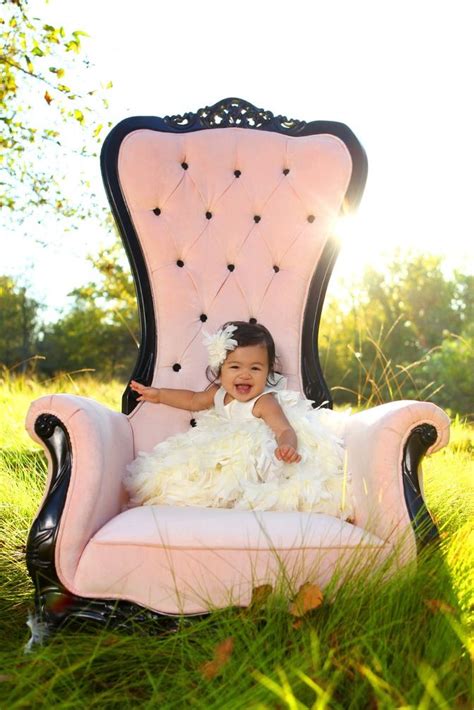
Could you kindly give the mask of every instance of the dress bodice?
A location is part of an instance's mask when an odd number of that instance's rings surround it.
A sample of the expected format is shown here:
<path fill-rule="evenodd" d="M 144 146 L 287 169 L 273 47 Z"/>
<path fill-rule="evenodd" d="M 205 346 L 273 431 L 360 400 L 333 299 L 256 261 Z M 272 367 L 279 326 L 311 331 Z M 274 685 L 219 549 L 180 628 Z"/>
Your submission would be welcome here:
<path fill-rule="evenodd" d="M 252 399 L 245 402 L 242 402 L 236 399 L 232 399 L 228 404 L 224 404 L 226 392 L 222 385 L 216 392 L 214 398 L 215 408 L 218 414 L 228 419 L 237 420 L 253 419 L 253 409 L 255 404 L 260 397 L 269 392 L 277 392 L 282 390 L 286 385 L 286 378 L 282 377 L 275 386 L 266 386 L 263 392 Z"/>

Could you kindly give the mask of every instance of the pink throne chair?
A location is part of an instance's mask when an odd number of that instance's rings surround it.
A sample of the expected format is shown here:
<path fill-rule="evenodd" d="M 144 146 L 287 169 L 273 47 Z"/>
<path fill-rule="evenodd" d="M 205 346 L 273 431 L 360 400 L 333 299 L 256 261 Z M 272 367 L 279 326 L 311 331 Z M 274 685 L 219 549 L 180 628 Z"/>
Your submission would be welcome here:
<path fill-rule="evenodd" d="M 112 411 L 90 399 L 64 394 L 43 397 L 31 404 L 26 423 L 32 438 L 43 445 L 50 465 L 47 488 L 27 543 L 27 566 L 35 586 L 36 617 L 54 628 L 72 618 L 124 623 L 131 616 L 153 616 L 165 623 L 179 615 L 199 615 L 229 605 L 248 606 L 254 587 L 276 583 L 283 572 L 295 587 L 309 580 L 325 588 L 336 574 L 386 560 L 395 552 L 398 565 L 410 563 L 421 547 L 437 537 L 437 531 L 423 499 L 421 460 L 448 442 L 449 420 L 445 413 L 430 402 L 396 401 L 348 416 L 343 434 L 349 471 L 353 479 L 355 516 L 352 523 L 317 513 L 248 511 L 191 507 L 148 506 L 129 509 L 121 480 L 127 466 L 141 450 L 148 451 L 158 442 L 193 425 L 192 414 L 162 405 L 138 403 L 128 387 L 124 392 L 122 412 Z M 322 374 L 318 356 L 318 331 L 324 296 L 338 249 L 333 226 L 339 214 L 356 208 L 364 188 L 368 165 L 364 150 L 352 131 L 342 123 L 323 121 L 306 122 L 275 115 L 234 97 L 184 116 L 133 117 L 115 126 L 103 145 L 101 164 L 106 191 L 134 274 L 141 321 L 141 347 L 132 377 L 153 386 L 205 389 L 206 352 L 202 344 L 202 328 L 212 331 L 229 319 L 261 322 L 272 331 L 289 388 L 300 391 L 316 405 L 332 406 L 330 392 Z"/>

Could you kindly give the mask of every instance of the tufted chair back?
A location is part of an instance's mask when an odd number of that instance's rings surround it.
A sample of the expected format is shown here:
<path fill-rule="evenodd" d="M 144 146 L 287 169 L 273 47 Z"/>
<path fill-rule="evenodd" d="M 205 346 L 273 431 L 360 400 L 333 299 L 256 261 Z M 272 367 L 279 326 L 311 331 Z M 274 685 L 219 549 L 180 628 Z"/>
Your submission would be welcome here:
<path fill-rule="evenodd" d="M 201 390 L 210 384 L 206 377 L 207 353 L 201 342 L 203 329 L 211 333 L 228 320 L 248 320 L 265 324 L 275 339 L 280 371 L 288 378 L 288 385 L 319 403 L 330 398 L 317 357 L 317 334 L 323 298 L 338 246 L 332 234 L 339 213 L 359 202 L 365 181 L 366 161 L 361 145 L 345 125 L 326 122 L 303 123 L 261 111 L 237 99 L 229 99 L 184 117 L 126 119 L 111 132 L 102 151 L 102 169 L 107 192 L 132 265 L 140 307 L 142 342 L 134 377 L 154 386 Z M 192 414 L 162 405 L 136 404 L 129 392 L 124 395 L 124 411 L 129 414 L 137 450 L 150 450 L 156 443 L 189 427 Z"/>

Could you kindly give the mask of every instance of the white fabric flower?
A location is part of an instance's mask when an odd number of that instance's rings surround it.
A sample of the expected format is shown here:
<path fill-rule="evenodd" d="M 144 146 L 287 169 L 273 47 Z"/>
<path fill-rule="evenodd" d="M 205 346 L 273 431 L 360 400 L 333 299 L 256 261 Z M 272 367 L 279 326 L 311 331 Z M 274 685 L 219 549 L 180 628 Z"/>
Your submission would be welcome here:
<path fill-rule="evenodd" d="M 236 329 L 237 331 L 237 326 L 233 325 L 228 325 L 225 329 L 220 329 L 214 334 L 210 334 L 203 330 L 204 337 L 203 340 L 204 345 L 208 348 L 209 356 L 209 365 L 214 369 L 218 369 L 225 360 L 227 356 L 227 351 L 233 351 L 238 345 L 237 341 L 230 337 Z"/>

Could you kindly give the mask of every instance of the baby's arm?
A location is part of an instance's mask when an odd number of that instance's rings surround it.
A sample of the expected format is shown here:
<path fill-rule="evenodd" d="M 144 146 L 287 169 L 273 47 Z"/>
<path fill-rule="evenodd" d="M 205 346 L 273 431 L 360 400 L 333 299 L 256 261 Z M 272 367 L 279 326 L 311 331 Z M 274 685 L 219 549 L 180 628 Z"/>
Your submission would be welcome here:
<path fill-rule="evenodd" d="M 254 407 L 253 414 L 258 417 L 262 418 L 275 434 L 278 446 L 275 452 L 276 458 L 287 463 L 300 462 L 301 458 L 297 451 L 297 438 L 295 433 L 278 402 L 272 394 L 269 393 L 259 398 Z"/>
<path fill-rule="evenodd" d="M 147 387 L 133 380 L 130 382 L 130 388 L 139 394 L 137 401 L 145 401 L 155 403 L 159 403 L 178 408 L 190 411 L 199 411 L 210 408 L 213 405 L 215 392 L 218 388 L 215 384 L 207 390 L 200 392 L 196 392 L 189 390 Z"/>

